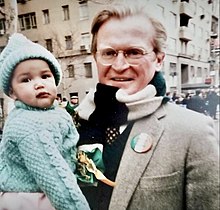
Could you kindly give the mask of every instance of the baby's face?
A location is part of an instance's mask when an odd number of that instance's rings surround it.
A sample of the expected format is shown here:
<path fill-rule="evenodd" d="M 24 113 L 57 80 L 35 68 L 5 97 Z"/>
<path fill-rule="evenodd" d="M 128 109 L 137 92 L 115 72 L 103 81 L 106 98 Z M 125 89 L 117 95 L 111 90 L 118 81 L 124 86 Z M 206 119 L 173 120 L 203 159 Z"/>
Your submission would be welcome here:
<path fill-rule="evenodd" d="M 57 88 L 55 82 L 54 76 L 50 69 L 48 63 L 40 59 L 31 59 L 22 62 L 17 65 L 14 71 L 11 82 L 11 86 L 10 97 L 15 100 L 19 100 L 30 106 L 42 108 L 46 108 L 50 107 L 53 103 L 57 95 Z"/>

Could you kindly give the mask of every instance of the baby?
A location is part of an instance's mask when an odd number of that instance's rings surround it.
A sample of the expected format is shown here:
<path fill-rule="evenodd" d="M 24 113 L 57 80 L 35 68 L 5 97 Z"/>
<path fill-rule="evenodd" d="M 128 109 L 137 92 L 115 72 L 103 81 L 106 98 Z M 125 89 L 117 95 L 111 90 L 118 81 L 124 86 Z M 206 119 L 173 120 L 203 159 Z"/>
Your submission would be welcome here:
<path fill-rule="evenodd" d="M 77 180 L 74 174 L 76 158 L 76 146 L 79 136 L 69 114 L 63 109 L 56 106 L 55 100 L 57 96 L 57 88 L 61 79 L 61 68 L 54 55 L 40 45 L 32 42 L 21 34 L 16 33 L 11 36 L 7 45 L 0 55 L 0 85 L 5 94 L 15 100 L 15 107 L 9 114 L 6 120 L 3 130 L 3 137 L 0 146 L 0 210 L 11 205 L 11 200 L 17 200 L 16 206 L 21 206 L 22 210 L 30 209 L 26 206 L 28 201 L 31 202 L 31 209 L 36 210 L 50 210 L 55 208 L 57 210 L 80 210 L 89 209 L 88 204 L 79 187 L 78 188 Z"/>

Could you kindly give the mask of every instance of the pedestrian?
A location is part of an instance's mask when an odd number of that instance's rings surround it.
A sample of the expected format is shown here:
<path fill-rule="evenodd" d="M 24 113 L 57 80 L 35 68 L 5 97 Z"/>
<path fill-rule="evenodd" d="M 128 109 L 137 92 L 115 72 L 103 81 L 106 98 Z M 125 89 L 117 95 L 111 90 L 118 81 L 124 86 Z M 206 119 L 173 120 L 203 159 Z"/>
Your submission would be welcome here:
<path fill-rule="evenodd" d="M 76 146 L 79 136 L 70 116 L 66 111 L 54 105 L 55 100 L 57 96 L 57 87 L 61 79 L 61 68 L 58 62 L 50 52 L 40 45 L 32 42 L 21 34 L 16 33 L 11 36 L 7 45 L 2 52 L 0 56 L 0 80 L 1 88 L 7 96 L 11 97 L 15 102 L 15 107 L 9 114 L 6 120 L 3 130 L 3 136 L 0 145 L 0 210 L 14 210 L 12 209 L 33 210 L 80 210 L 89 209 L 88 204 L 79 187 L 75 176 L 76 150 Z"/>
<path fill-rule="evenodd" d="M 220 97 L 217 93 L 214 88 L 213 89 L 209 89 L 211 90 L 207 93 L 207 97 L 206 99 L 208 103 L 207 107 L 209 115 L 214 119 L 216 120 L 217 118 L 216 114 L 217 112 L 217 107 L 220 103 Z"/>
<path fill-rule="evenodd" d="M 195 93 L 195 95 L 191 97 L 188 101 L 187 106 L 188 109 L 204 114 L 206 113 L 206 106 L 205 99 L 204 99 L 200 96 L 201 92 L 200 90 L 196 90 Z"/>
<path fill-rule="evenodd" d="M 78 96 L 71 96 L 70 101 L 68 101 L 66 106 L 65 107 L 66 110 L 71 116 L 74 115 L 76 107 L 78 106 Z"/>
<path fill-rule="evenodd" d="M 192 210 L 196 209 L 213 210 L 219 208 L 219 166 L 218 145 L 213 122 L 211 118 L 181 107 L 173 103 L 166 102 L 170 99 L 165 97 L 166 91 L 165 81 L 161 69 L 165 55 L 165 44 L 167 36 L 163 25 L 157 20 L 150 17 L 143 6 L 139 6 L 135 1 L 135 7 L 131 4 L 113 6 L 100 11 L 95 17 L 92 24 L 92 36 L 91 51 L 96 61 L 99 81 L 94 89 L 90 91 L 77 107 L 80 119 L 80 125 L 78 129 L 80 136 L 78 144 L 78 170 L 77 174 L 80 186 L 89 203 L 91 209 L 130 210 L 154 210 L 163 209 L 176 210 L 185 209 Z"/>
<path fill-rule="evenodd" d="M 182 105 L 186 108 L 188 104 L 188 100 L 189 101 L 191 96 L 190 93 L 186 93 L 183 98 L 182 103 Z"/>
<path fill-rule="evenodd" d="M 66 107 L 68 103 L 68 101 L 66 97 L 63 97 L 61 102 L 61 106 L 62 108 L 66 108 Z"/>
<path fill-rule="evenodd" d="M 66 111 L 71 115 L 73 121 L 76 128 L 78 128 L 79 124 L 78 119 L 78 114 L 76 110 L 77 106 L 79 105 L 78 102 L 78 96 L 71 96 L 70 101 L 68 101 L 66 106 L 65 107 Z"/>
<path fill-rule="evenodd" d="M 72 97 L 71 95 L 70 101 L 72 106 L 75 108 L 79 105 L 79 101 L 78 96 L 73 95 Z"/>

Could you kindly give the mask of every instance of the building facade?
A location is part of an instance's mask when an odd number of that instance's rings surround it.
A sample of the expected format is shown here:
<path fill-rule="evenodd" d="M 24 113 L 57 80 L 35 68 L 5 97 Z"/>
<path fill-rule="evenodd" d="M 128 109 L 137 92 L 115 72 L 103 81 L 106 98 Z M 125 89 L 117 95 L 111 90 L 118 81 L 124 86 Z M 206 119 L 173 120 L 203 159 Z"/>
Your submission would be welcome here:
<path fill-rule="evenodd" d="M 116 2 L 120 2 L 123 0 L 21 0 L 17 0 L 16 9 L 12 8 L 10 3 L 14 0 L 0 0 L 0 52 L 7 43 L 8 37 L 12 32 L 9 29 L 11 16 L 16 15 L 16 31 L 23 34 L 33 41 L 38 43 L 44 46 L 54 54 L 60 62 L 63 72 L 63 77 L 61 85 L 59 87 L 59 94 L 61 98 L 65 97 L 68 99 L 73 95 L 78 95 L 79 103 L 86 94 L 97 82 L 97 73 L 95 64 L 92 56 L 90 52 L 90 46 L 91 38 L 90 29 L 92 19 L 98 10 Z M 163 23 L 167 30 L 168 36 L 166 55 L 162 70 L 167 81 L 167 91 L 171 91 L 175 90 L 179 92 L 190 91 L 195 88 L 206 88 L 211 85 L 216 86 L 219 84 L 219 11 L 219 0 L 202 0 L 198 1 L 194 0 L 142 0 L 149 8 L 149 13 Z M 1 92 L 0 94 L 1 118 L 3 122 L 8 110 L 3 109 L 7 99 Z M 129 0 L 125 0 L 129 5 Z"/>

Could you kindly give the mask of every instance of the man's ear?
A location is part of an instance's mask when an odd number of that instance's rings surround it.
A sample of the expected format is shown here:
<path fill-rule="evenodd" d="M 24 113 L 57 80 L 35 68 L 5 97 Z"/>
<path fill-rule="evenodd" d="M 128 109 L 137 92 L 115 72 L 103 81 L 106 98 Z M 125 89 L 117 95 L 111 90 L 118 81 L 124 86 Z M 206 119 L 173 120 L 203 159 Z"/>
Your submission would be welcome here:
<path fill-rule="evenodd" d="M 164 52 L 161 52 L 157 53 L 157 61 L 156 68 L 155 66 L 156 71 L 160 71 L 162 67 L 163 61 L 165 57 L 165 53 Z"/>
<path fill-rule="evenodd" d="M 17 97 L 14 92 L 12 88 L 10 88 L 9 91 L 9 95 L 12 99 L 16 100 L 17 98 Z"/>

